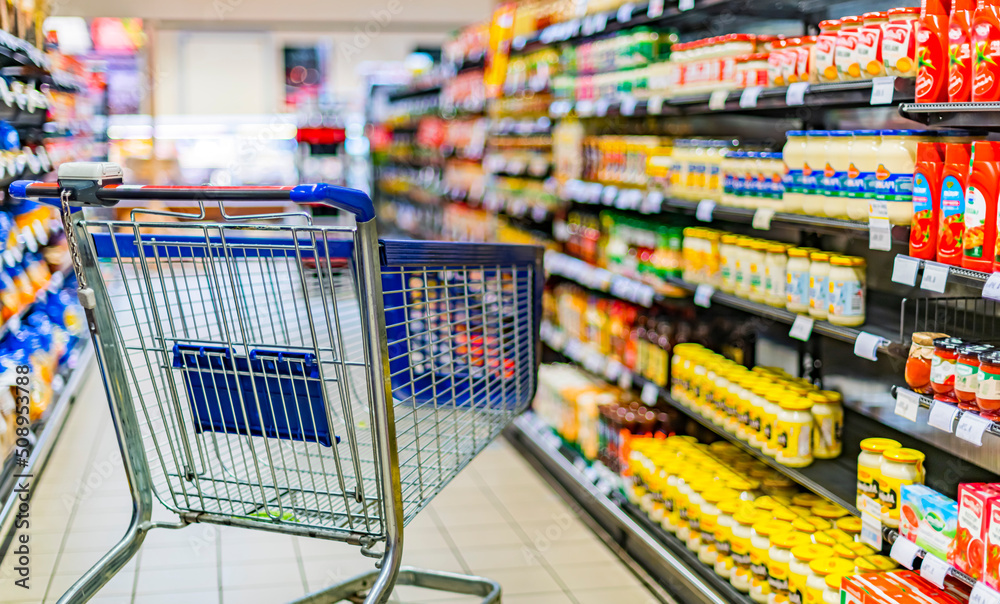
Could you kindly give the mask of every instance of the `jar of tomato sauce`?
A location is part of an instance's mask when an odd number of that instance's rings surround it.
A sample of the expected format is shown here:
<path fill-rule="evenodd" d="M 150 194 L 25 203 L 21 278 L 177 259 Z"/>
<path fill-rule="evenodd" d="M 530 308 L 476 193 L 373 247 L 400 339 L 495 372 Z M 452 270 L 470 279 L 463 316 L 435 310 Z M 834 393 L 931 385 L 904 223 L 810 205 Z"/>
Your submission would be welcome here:
<path fill-rule="evenodd" d="M 934 352 L 934 339 L 947 336 L 947 334 L 932 332 L 915 332 L 912 336 L 912 341 L 905 369 L 905 380 L 909 387 L 914 391 L 921 394 L 929 394 L 933 392 L 931 385 L 931 369 Z"/>
<path fill-rule="evenodd" d="M 979 359 L 980 355 L 994 349 L 989 345 L 972 343 L 961 346 L 958 350 L 958 356 L 955 367 L 955 383 L 954 387 L 955 397 L 958 401 L 958 405 L 962 410 L 973 411 L 977 410 L 976 400 L 978 384 L 978 376 L 980 364 Z"/>
<path fill-rule="evenodd" d="M 954 399 L 955 371 L 959 347 L 966 343 L 963 339 L 951 337 L 941 337 L 933 341 L 935 351 L 932 359 L 931 374 L 931 386 L 936 398 L 946 399 Z"/>
<path fill-rule="evenodd" d="M 991 350 L 980 355 L 980 365 L 978 377 L 976 403 L 982 417 L 996 421 L 1000 419 L 1000 350 Z"/>

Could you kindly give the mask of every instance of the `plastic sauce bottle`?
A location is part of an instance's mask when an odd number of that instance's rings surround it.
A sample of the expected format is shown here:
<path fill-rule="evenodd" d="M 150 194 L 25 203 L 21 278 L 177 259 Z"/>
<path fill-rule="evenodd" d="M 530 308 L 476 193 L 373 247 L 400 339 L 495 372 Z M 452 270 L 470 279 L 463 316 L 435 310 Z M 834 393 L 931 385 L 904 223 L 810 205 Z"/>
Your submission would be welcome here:
<path fill-rule="evenodd" d="M 992 102 L 1000 100 L 1000 42 L 1000 6 L 996 0 L 980 1 L 974 13 L 970 29 L 972 38 L 973 68 L 972 102 Z"/>
<path fill-rule="evenodd" d="M 948 13 L 943 0 L 923 0 L 920 18 L 917 25 L 917 64 L 916 99 L 918 103 L 939 103 L 948 101 L 948 82 L 949 74 L 947 53 L 948 49 Z"/>
<path fill-rule="evenodd" d="M 948 101 L 953 102 L 967 102 L 971 101 L 973 61 L 970 26 L 976 5 L 976 0 L 953 0 L 949 21 L 948 40 L 949 71 L 948 82 Z"/>
<path fill-rule="evenodd" d="M 937 242 L 937 261 L 954 266 L 961 266 L 963 253 L 964 215 L 964 201 L 970 166 L 971 144 L 949 143 L 945 145 L 945 164 L 943 172 L 940 199 L 941 208 Z"/>
<path fill-rule="evenodd" d="M 913 257 L 932 261 L 936 256 L 938 227 L 940 219 L 940 200 L 942 173 L 944 168 L 943 154 L 945 146 L 941 143 L 921 142 L 917 144 L 917 162 L 914 175 L 913 196 L 913 215 L 910 232 L 909 255 Z"/>
<path fill-rule="evenodd" d="M 989 141 L 978 141 L 973 143 L 972 166 L 967 189 L 965 203 L 962 268 L 985 272 L 992 272 L 997 231 L 997 210 L 998 178 L 1000 178 L 1000 157 L 998 157 L 996 144 Z"/>

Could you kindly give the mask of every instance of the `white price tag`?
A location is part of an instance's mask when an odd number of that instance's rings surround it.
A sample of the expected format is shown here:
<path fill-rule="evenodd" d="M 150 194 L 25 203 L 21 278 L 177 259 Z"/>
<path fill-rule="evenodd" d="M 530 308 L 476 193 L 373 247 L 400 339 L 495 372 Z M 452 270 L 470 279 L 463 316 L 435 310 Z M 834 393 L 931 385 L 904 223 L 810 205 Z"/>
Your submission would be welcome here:
<path fill-rule="evenodd" d="M 989 299 L 1000 301 L 1000 272 L 992 273 L 983 287 L 982 296 Z"/>
<path fill-rule="evenodd" d="M 604 205 L 609 206 L 614 204 L 614 202 L 618 195 L 618 191 L 617 187 L 612 186 L 608 186 L 603 188 L 601 195 L 601 203 Z"/>
<path fill-rule="evenodd" d="M 651 0 L 648 7 L 647 13 L 647 17 L 651 19 L 659 18 L 663 14 L 664 10 L 664 0 Z"/>
<path fill-rule="evenodd" d="M 895 414 L 914 422 L 916 421 L 918 412 L 920 407 L 920 397 L 918 394 L 906 389 L 898 388 L 896 392 L 896 397 Z"/>
<path fill-rule="evenodd" d="M 891 281 L 909 286 L 915 286 L 917 274 L 919 267 L 919 260 L 905 255 L 900 254 L 895 257 Z"/>
<path fill-rule="evenodd" d="M 712 200 L 703 200 L 698 203 L 696 211 L 696 219 L 702 222 L 711 222 L 716 202 Z"/>
<path fill-rule="evenodd" d="M 703 284 L 697 287 L 694 296 L 694 303 L 698 306 L 705 308 L 709 308 L 711 305 L 711 299 L 714 294 L 715 290 L 711 285 Z"/>
<path fill-rule="evenodd" d="M 603 194 L 604 188 L 603 184 L 597 183 L 590 183 L 588 186 L 588 199 L 590 203 L 594 204 L 599 203 Z"/>
<path fill-rule="evenodd" d="M 635 7 L 635 5 L 631 3 L 626 3 L 619 8 L 616 15 L 616 18 L 619 23 L 626 23 L 631 20 Z"/>
<path fill-rule="evenodd" d="M 944 588 L 945 580 L 951 566 L 937 557 L 931 554 L 927 554 L 923 559 L 920 569 L 920 576 L 941 588 Z"/>
<path fill-rule="evenodd" d="M 717 111 L 725 109 L 729 94 L 729 91 L 725 90 L 719 90 L 711 93 L 708 104 L 709 109 L 713 111 Z"/>
<path fill-rule="evenodd" d="M 880 518 L 871 515 L 867 513 L 862 513 L 862 527 L 860 537 L 861 542 L 869 545 L 877 550 L 882 550 L 882 526 Z"/>
<path fill-rule="evenodd" d="M 620 101 L 620 113 L 625 116 L 631 116 L 635 114 L 637 103 L 636 99 L 630 95 L 624 95 Z"/>
<path fill-rule="evenodd" d="M 974 587 L 969 599 L 969 604 L 1000 604 L 1000 593 L 990 588 L 982 582 L 980 580 Z"/>
<path fill-rule="evenodd" d="M 790 85 L 787 90 L 786 95 L 786 105 L 791 106 L 797 106 L 804 105 L 804 97 L 809 88 L 809 84 L 806 82 L 798 82 Z"/>
<path fill-rule="evenodd" d="M 932 404 L 928 421 L 929 425 L 949 433 L 952 433 L 955 417 L 959 410 L 955 405 L 935 400 Z"/>
<path fill-rule="evenodd" d="M 882 337 L 862 331 L 858 334 L 854 348 L 854 354 L 859 357 L 873 361 L 877 361 L 877 352 L 879 347 L 883 341 Z"/>
<path fill-rule="evenodd" d="M 966 412 L 961 417 L 956 428 L 955 433 L 961 439 L 974 444 L 978 446 L 982 446 L 982 442 L 983 434 L 989 429 L 993 422 L 982 417 L 974 413 Z"/>
<path fill-rule="evenodd" d="M 627 369 L 623 369 L 618 379 L 618 384 L 621 389 L 626 390 L 631 389 L 632 385 L 632 373 Z"/>
<path fill-rule="evenodd" d="M 920 549 L 916 544 L 904 538 L 900 535 L 895 540 L 890 551 L 890 557 L 907 569 L 913 570 L 914 562 Z"/>
<path fill-rule="evenodd" d="M 605 98 L 600 98 L 595 104 L 595 114 L 599 117 L 604 117 L 607 115 L 610 105 L 610 101 Z"/>
<path fill-rule="evenodd" d="M 887 218 L 869 217 L 869 249 L 883 251 L 890 251 L 892 246 L 892 239 L 891 224 Z"/>
<path fill-rule="evenodd" d="M 753 86 L 751 87 L 745 88 L 741 94 L 739 105 L 742 108 L 755 108 L 760 94 L 763 89 L 763 86 Z"/>
<path fill-rule="evenodd" d="M 808 316 L 802 315 L 797 315 L 789 332 L 790 337 L 804 342 L 809 340 L 814 326 L 814 319 Z"/>
<path fill-rule="evenodd" d="M 593 101 L 587 99 L 583 99 L 576 103 L 576 112 L 578 116 L 583 117 L 589 117 L 594 114 L 595 106 Z"/>
<path fill-rule="evenodd" d="M 776 212 L 773 208 L 761 208 L 755 211 L 752 222 L 752 227 L 757 230 L 762 230 L 766 231 L 771 229 L 771 222 Z"/>
<path fill-rule="evenodd" d="M 691 10 L 694 8 L 695 4 L 694 0 L 679 0 L 678 9 L 682 12 Z"/>
<path fill-rule="evenodd" d="M 647 104 L 647 113 L 650 115 L 661 115 L 664 99 L 662 96 L 653 96 L 648 99 Z"/>
<path fill-rule="evenodd" d="M 920 286 L 923 289 L 939 293 L 944 293 L 947 283 L 949 272 L 949 266 L 941 263 L 925 261 L 924 266 L 923 275 Z"/>
<path fill-rule="evenodd" d="M 659 393 L 659 389 L 656 384 L 650 382 L 646 382 L 643 387 L 641 393 L 641 399 L 646 405 L 652 406 L 656 404 Z"/>
<path fill-rule="evenodd" d="M 879 218 L 888 219 L 888 202 L 881 200 L 873 200 L 869 205 L 869 218 Z"/>
<path fill-rule="evenodd" d="M 635 302 L 647 308 L 651 308 L 655 293 L 652 287 L 643 283 L 637 289 L 635 297 Z"/>
<path fill-rule="evenodd" d="M 652 214 L 657 214 L 661 212 L 663 202 L 664 198 L 663 194 L 657 191 L 653 191 L 648 194 L 645 199 L 644 204 L 641 210 L 643 213 Z"/>
<path fill-rule="evenodd" d="M 861 501 L 860 510 L 861 511 L 874 517 L 880 517 L 882 510 L 880 502 L 864 494 Z"/>
<path fill-rule="evenodd" d="M 893 100 L 895 77 L 890 76 L 888 77 L 881 77 L 873 78 L 872 83 L 872 90 L 870 102 L 871 105 L 884 105 L 891 104 Z"/>
<path fill-rule="evenodd" d="M 603 373 L 601 370 L 605 360 L 602 354 L 594 351 L 588 353 L 584 363 L 586 369 L 592 373 L 599 374 Z"/>
<path fill-rule="evenodd" d="M 605 367 L 604 375 L 610 381 L 614 381 L 618 379 L 623 369 L 622 365 L 618 360 L 610 359 Z"/>
<path fill-rule="evenodd" d="M 12 315 L 8 320 L 6 324 L 8 332 L 15 334 L 19 332 L 21 327 L 21 320 L 19 315 Z"/>

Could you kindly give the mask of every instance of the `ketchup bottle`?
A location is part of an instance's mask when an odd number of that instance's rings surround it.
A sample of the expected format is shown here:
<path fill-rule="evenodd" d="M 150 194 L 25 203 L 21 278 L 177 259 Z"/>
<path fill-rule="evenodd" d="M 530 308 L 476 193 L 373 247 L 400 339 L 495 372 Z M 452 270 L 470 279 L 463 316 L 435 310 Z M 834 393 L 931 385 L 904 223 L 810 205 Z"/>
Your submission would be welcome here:
<path fill-rule="evenodd" d="M 948 11 L 950 7 L 946 0 L 922 0 L 921 14 L 916 26 L 917 44 L 917 61 L 916 102 L 921 103 L 939 103 L 948 101 Z"/>
<path fill-rule="evenodd" d="M 963 253 L 964 209 L 965 194 L 970 168 L 971 145 L 966 143 L 945 143 L 945 164 L 943 172 L 940 199 L 941 210 L 937 242 L 937 261 L 954 266 L 961 266 Z"/>
<path fill-rule="evenodd" d="M 997 144 L 989 141 L 978 141 L 973 143 L 972 166 L 968 182 L 965 202 L 962 267 L 967 269 L 992 273 L 994 261 L 995 242 L 997 235 L 997 206 L 998 178 L 1000 178 L 1000 156 Z"/>
<path fill-rule="evenodd" d="M 973 59 L 970 26 L 976 5 L 976 0 L 953 0 L 949 21 L 948 40 L 949 71 L 948 86 L 948 101 L 953 102 L 967 102 L 971 101 L 972 85 Z"/>
<path fill-rule="evenodd" d="M 973 73 L 972 102 L 994 102 L 1000 100 L 1000 50 L 1000 7 L 995 0 L 981 0 L 974 12 L 970 28 L 972 44 L 973 62 Z"/>
<path fill-rule="evenodd" d="M 910 234 L 909 255 L 913 257 L 928 260 L 935 260 L 937 249 L 937 239 L 940 217 L 940 201 L 942 174 L 944 169 L 944 143 L 920 142 L 917 147 L 913 189 L 913 215 Z"/>

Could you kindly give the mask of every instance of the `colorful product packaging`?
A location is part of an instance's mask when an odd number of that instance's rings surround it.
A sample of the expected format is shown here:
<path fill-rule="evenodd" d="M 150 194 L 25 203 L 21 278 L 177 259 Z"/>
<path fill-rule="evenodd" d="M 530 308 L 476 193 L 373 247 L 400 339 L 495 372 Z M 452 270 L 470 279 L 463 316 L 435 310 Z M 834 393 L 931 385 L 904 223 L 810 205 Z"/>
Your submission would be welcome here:
<path fill-rule="evenodd" d="M 948 34 L 949 14 L 943 0 L 923 0 L 921 13 L 917 28 L 917 78 L 915 91 L 917 103 L 939 103 L 948 101 L 949 60 L 948 55 Z"/>
<path fill-rule="evenodd" d="M 977 579 L 982 579 L 986 556 L 985 545 L 985 535 L 987 526 L 986 517 L 992 499 L 1000 495 L 1000 489 L 995 485 L 980 483 L 966 483 L 959 486 L 959 510 L 956 543 L 948 562 L 961 571 Z"/>
<path fill-rule="evenodd" d="M 904 485 L 902 489 L 902 506 L 900 520 L 900 532 L 903 537 L 915 543 L 927 552 L 936 556 L 942 560 L 950 559 L 956 540 L 958 517 L 958 503 L 923 485 Z"/>
<path fill-rule="evenodd" d="M 842 604 L 960 604 L 960 600 L 943 591 L 911 571 L 896 571 L 876 574 L 862 574 L 845 577 L 842 584 L 841 600 Z"/>
<path fill-rule="evenodd" d="M 989 500 L 987 507 L 985 534 L 986 558 L 984 575 L 983 579 L 988 586 L 995 590 L 1000 590 L 1000 497 L 994 497 Z"/>

